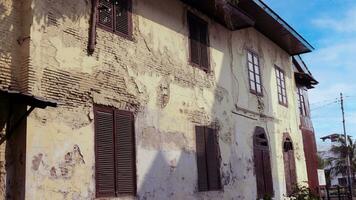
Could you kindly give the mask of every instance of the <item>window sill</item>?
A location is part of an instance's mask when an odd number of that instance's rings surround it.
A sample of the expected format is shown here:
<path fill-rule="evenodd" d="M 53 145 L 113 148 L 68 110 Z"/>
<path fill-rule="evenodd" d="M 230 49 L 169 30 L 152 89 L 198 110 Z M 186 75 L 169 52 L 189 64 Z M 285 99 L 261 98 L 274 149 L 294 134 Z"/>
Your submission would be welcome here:
<path fill-rule="evenodd" d="M 250 93 L 257 96 L 262 97 L 264 96 L 263 93 L 259 93 L 254 90 L 250 89 Z"/>
<path fill-rule="evenodd" d="M 280 105 L 284 107 L 288 108 L 288 103 L 285 103 L 279 102 L 279 106 Z"/>
<path fill-rule="evenodd" d="M 113 34 L 121 37 L 128 40 L 133 42 L 134 41 L 133 38 L 132 33 L 127 34 L 129 35 L 120 32 L 116 32 L 111 29 L 111 28 L 98 24 L 97 23 L 97 27 L 103 30 Z"/>
<path fill-rule="evenodd" d="M 189 61 L 188 64 L 193 67 L 196 68 L 197 68 L 203 71 L 208 74 L 209 73 L 213 72 L 212 71 L 209 65 L 208 69 L 204 68 L 203 68 L 199 65 L 195 63 L 194 63 L 191 61 Z"/>

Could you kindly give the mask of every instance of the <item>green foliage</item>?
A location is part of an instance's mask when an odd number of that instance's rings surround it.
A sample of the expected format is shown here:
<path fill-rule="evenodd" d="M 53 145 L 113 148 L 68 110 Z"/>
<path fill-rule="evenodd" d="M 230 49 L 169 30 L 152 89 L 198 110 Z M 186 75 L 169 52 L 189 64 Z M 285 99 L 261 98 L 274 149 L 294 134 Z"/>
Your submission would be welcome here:
<path fill-rule="evenodd" d="M 327 164 L 325 160 L 319 155 L 317 155 L 318 163 L 318 169 L 324 169 L 325 168 Z"/>
<path fill-rule="evenodd" d="M 271 197 L 267 195 L 265 195 L 263 199 L 264 200 L 272 200 L 272 197 Z"/>
<path fill-rule="evenodd" d="M 346 146 L 344 137 L 340 137 L 338 141 L 337 141 L 335 145 L 333 145 L 329 151 L 331 152 L 333 156 L 329 158 L 326 162 L 327 162 L 329 166 L 333 166 L 330 169 L 332 174 L 334 175 L 341 174 L 346 175 L 347 173 L 347 168 L 346 157 L 348 153 L 351 163 L 351 170 L 353 174 L 356 170 L 356 145 L 355 141 L 352 140 L 351 137 L 348 137 L 348 145 Z"/>
<path fill-rule="evenodd" d="M 287 196 L 292 200 L 319 200 L 319 198 L 313 194 L 309 188 L 305 186 L 296 186 L 294 190 L 290 196 Z"/>

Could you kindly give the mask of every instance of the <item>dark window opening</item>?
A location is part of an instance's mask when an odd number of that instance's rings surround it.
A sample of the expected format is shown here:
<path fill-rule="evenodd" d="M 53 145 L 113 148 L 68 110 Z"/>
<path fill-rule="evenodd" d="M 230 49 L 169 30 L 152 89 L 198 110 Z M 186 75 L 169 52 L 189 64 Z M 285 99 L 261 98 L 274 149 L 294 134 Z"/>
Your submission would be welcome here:
<path fill-rule="evenodd" d="M 274 195 L 272 176 L 269 147 L 267 138 L 264 129 L 260 127 L 256 127 L 253 140 L 254 142 L 254 162 L 256 179 L 257 187 L 257 196 L 258 198 L 273 197 Z"/>
<path fill-rule="evenodd" d="M 136 195 L 136 169 L 135 146 L 134 123 L 134 119 L 132 113 L 115 109 L 110 107 L 98 106 L 94 106 L 95 132 L 95 163 L 96 197 L 117 197 L 120 195 Z"/>
<path fill-rule="evenodd" d="M 220 165 L 219 152 L 218 148 L 219 148 L 217 137 L 216 130 L 208 127 L 196 126 L 196 147 L 197 157 L 198 179 L 198 187 L 199 191 L 213 191 L 222 189 L 220 177 Z"/>
<path fill-rule="evenodd" d="M 207 22 L 206 22 L 193 14 L 189 12 L 188 13 L 189 37 L 190 43 L 190 60 L 192 64 L 206 71 L 210 70 L 209 69 L 209 43 L 208 26 Z"/>
<path fill-rule="evenodd" d="M 279 103 L 282 105 L 286 106 L 288 105 L 287 94 L 286 86 L 285 75 L 284 71 L 278 67 L 275 67 L 276 77 L 277 81 L 278 99 Z"/>
<path fill-rule="evenodd" d="M 132 35 L 132 30 L 131 7 L 131 0 L 99 0 L 98 7 L 98 18 L 97 22 L 99 27 L 100 27 L 111 32 L 116 33 L 122 36 L 129 37 L 133 36 Z"/>
<path fill-rule="evenodd" d="M 348 180 L 347 182 L 347 178 L 343 177 L 342 178 L 338 178 L 338 184 L 341 186 L 347 186 Z"/>
<path fill-rule="evenodd" d="M 248 73 L 250 89 L 251 93 L 262 96 L 263 94 L 263 90 L 261 74 L 260 64 L 258 55 L 252 52 L 248 51 L 247 53 Z"/>

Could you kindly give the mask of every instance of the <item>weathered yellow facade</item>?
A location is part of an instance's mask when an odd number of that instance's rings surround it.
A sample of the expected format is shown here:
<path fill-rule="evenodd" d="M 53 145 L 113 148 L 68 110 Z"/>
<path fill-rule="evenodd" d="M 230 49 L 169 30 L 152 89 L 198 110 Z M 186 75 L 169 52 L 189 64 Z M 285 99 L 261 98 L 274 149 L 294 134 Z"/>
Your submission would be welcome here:
<path fill-rule="evenodd" d="M 10 199 L 95 199 L 95 172 L 93 104 L 107 105 L 135 112 L 135 123 L 137 164 L 137 199 L 256 199 L 256 182 L 253 160 L 253 133 L 256 126 L 264 127 L 269 138 L 275 199 L 283 199 L 286 192 L 283 157 L 283 133 L 289 132 L 294 145 L 298 182 L 305 185 L 307 180 L 306 169 L 295 88 L 294 72 L 290 55 L 252 27 L 237 31 L 230 31 L 218 23 L 178 0 L 133 0 L 133 39 L 129 40 L 98 28 L 94 55 L 87 54 L 91 2 L 87 0 L 70 1 L 38 0 L 0 0 L 0 88 L 10 88 L 58 102 L 58 108 L 36 109 L 27 119 L 25 134 L 25 165 L 24 190 Z M 195 125 L 208 125 L 214 124 L 218 127 L 221 158 L 221 172 L 223 191 L 202 193 L 197 191 L 197 175 L 195 151 Z M 186 14 L 188 10 L 208 21 L 209 28 L 211 72 L 205 72 L 189 64 L 189 42 Z M 264 96 L 258 97 L 249 92 L 247 60 L 247 50 L 255 51 L 260 56 Z M 278 104 L 275 64 L 285 71 L 288 100 L 288 107 Z M 131 199 L 131 196 L 118 199 Z"/>

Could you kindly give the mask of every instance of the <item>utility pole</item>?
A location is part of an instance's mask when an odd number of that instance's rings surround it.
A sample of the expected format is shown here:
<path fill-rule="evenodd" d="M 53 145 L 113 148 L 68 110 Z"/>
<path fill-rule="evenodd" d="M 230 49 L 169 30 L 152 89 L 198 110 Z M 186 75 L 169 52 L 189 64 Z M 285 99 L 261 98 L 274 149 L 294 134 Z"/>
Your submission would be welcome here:
<path fill-rule="evenodd" d="M 340 99 L 342 115 L 343 131 L 345 140 L 346 152 L 347 150 L 346 154 L 347 170 L 348 181 L 349 191 L 349 192 L 351 196 L 350 200 L 351 199 L 352 199 L 353 194 L 352 190 L 352 181 L 351 174 L 352 176 L 351 168 L 351 164 L 349 155 L 350 155 L 349 149 L 347 144 L 348 138 L 346 131 L 345 121 L 344 106 L 343 94 L 341 92 L 340 94 Z"/>

